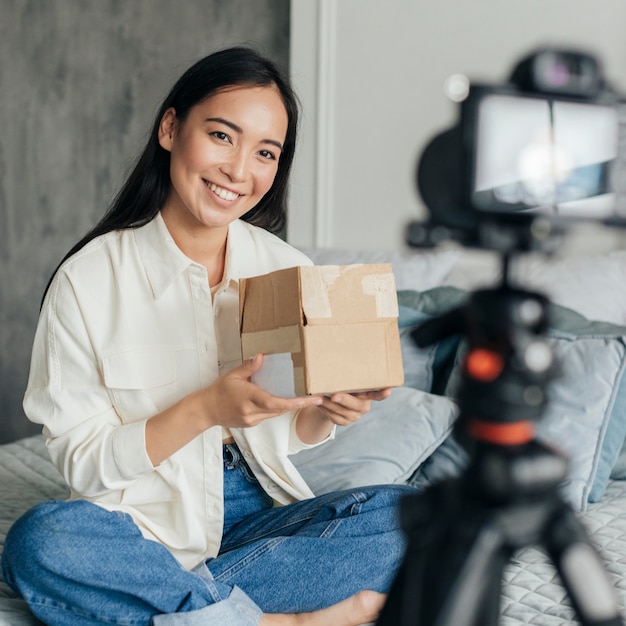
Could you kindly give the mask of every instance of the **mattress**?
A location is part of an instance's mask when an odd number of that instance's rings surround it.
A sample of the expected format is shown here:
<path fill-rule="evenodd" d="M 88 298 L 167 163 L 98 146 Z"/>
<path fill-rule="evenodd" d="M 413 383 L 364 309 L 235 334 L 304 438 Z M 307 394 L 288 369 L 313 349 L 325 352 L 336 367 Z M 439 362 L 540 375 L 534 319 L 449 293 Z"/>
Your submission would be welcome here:
<path fill-rule="evenodd" d="M 529 547 L 517 553 L 504 572 L 500 623 L 507 626 L 529 625 L 546 626 L 559 626 L 576 623 L 573 610 L 552 564 L 538 547 Z M 5 536 L 12 522 L 31 506 L 42 500 L 67 498 L 68 491 L 61 477 L 48 458 L 41 435 L 0 446 L 0 542 L 4 545 Z M 626 481 L 611 481 L 602 502 L 591 505 L 582 516 L 582 520 L 596 546 L 604 558 L 607 571 L 613 580 L 622 607 L 626 607 L 626 487 Z M 29 612 L 25 604 L 13 594 L 6 584 L 0 578 L 0 626 L 31 626 L 41 624 Z"/>

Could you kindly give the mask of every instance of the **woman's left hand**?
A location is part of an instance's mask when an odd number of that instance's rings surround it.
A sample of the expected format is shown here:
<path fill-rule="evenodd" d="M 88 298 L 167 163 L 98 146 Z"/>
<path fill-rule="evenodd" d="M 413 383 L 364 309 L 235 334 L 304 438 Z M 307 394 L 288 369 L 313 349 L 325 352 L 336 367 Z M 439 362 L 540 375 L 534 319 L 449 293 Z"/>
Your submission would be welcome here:
<path fill-rule="evenodd" d="M 330 421 L 336 425 L 345 426 L 358 420 L 359 418 L 370 410 L 372 401 L 384 400 L 390 395 L 391 389 L 388 388 L 380 390 L 352 393 L 338 392 L 328 396 L 322 396 L 322 404 L 314 408 L 324 412 Z"/>
<path fill-rule="evenodd" d="M 342 392 L 334 393 L 328 396 L 321 396 L 322 400 L 321 405 L 303 407 L 299 412 L 296 429 L 301 440 L 309 445 L 322 441 L 329 436 L 335 425 L 345 426 L 358 420 L 361 416 L 369 411 L 373 400 L 383 400 L 390 395 L 391 389 L 387 388 L 374 391 L 351 393 Z"/>

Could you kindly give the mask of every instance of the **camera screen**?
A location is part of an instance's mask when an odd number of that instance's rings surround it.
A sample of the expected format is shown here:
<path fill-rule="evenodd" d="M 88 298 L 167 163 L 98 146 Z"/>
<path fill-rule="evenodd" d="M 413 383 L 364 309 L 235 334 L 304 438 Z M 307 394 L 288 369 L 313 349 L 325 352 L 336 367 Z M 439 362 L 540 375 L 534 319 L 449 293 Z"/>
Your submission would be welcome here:
<path fill-rule="evenodd" d="M 478 210 L 492 212 L 536 212 L 574 218 L 602 218 L 611 216 L 615 211 L 615 195 L 611 189 L 611 168 L 617 156 L 619 117 L 615 107 L 594 103 L 585 103 L 537 97 L 490 93 L 482 96 L 478 102 L 475 122 L 475 147 L 471 196 L 473 206 Z"/>

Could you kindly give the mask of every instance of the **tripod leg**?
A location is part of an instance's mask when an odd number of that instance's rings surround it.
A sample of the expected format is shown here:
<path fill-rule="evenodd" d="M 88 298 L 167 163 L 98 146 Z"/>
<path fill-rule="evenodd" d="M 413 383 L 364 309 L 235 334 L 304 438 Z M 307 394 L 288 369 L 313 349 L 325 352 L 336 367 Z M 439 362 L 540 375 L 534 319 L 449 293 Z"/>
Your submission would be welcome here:
<path fill-rule="evenodd" d="M 438 626 L 496 626 L 499 621 L 500 600 L 503 571 L 511 553 L 504 545 L 504 539 L 498 525 L 487 519 L 476 535 L 472 545 L 461 546 L 461 542 L 451 542 L 452 553 L 464 554 L 465 558 L 457 572 L 456 578 L 445 582 L 448 586 L 449 592 L 441 608 L 437 620 L 432 623 Z"/>
<path fill-rule="evenodd" d="M 557 512 L 546 528 L 545 546 L 557 569 L 574 608 L 583 626 L 619 626 L 623 625 L 614 587 L 595 548 L 591 544 L 584 528 L 571 509 L 564 504 Z"/>
<path fill-rule="evenodd" d="M 407 530 L 409 547 L 376 626 L 496 626 L 499 618 L 500 593 L 503 570 L 511 552 L 505 547 L 501 525 L 491 515 L 473 506 L 465 507 L 458 491 L 459 484 L 453 480 L 450 484 L 439 485 L 405 505 L 413 519 Z"/>
<path fill-rule="evenodd" d="M 423 623 L 420 617 L 423 596 L 424 574 L 424 559 L 419 555 L 413 542 L 409 541 L 402 565 L 397 574 L 382 612 L 375 626 L 417 626 Z"/>

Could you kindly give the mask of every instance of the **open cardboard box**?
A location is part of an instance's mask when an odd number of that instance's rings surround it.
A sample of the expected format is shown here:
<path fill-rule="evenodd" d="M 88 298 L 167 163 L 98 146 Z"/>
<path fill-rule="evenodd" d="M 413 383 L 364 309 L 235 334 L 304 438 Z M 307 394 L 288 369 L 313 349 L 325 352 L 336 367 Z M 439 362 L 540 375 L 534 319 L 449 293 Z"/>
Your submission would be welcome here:
<path fill-rule="evenodd" d="M 260 352 L 267 355 L 256 382 L 275 395 L 288 396 L 366 390 L 400 386 L 403 382 L 403 369 L 398 327 L 398 308 L 394 277 L 390 264 L 357 264 L 341 266 L 335 265 L 295 267 L 240 281 L 240 326 L 243 358 L 247 359 Z"/>

